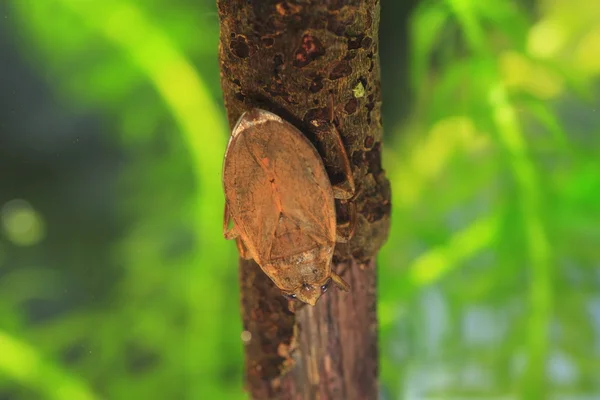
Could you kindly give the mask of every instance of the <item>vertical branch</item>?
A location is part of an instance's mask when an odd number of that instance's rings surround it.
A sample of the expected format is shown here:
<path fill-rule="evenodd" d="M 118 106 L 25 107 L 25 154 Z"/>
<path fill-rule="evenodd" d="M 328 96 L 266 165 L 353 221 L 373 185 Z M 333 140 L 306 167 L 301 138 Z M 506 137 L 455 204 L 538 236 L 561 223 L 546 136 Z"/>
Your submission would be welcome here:
<path fill-rule="evenodd" d="M 315 307 L 302 306 L 291 312 L 285 298 L 254 262 L 240 260 L 240 284 L 243 322 L 245 330 L 247 388 L 253 398 L 316 399 L 377 399 L 377 364 L 376 275 L 374 258 L 387 237 L 390 207 L 390 187 L 381 166 L 381 126 L 378 47 L 379 0 L 218 0 L 221 27 L 220 46 L 221 81 L 229 122 L 232 127 L 244 111 L 257 107 L 272 111 L 296 126 L 314 143 L 322 157 L 333 183 L 343 180 L 343 166 L 334 136 L 339 132 L 352 164 L 352 171 L 359 193 L 355 200 L 358 212 L 356 231 L 350 243 L 336 246 L 333 269 L 352 285 L 350 294 L 333 289 L 324 295 Z M 339 204 L 337 211 L 339 221 L 348 220 L 348 208 Z"/>

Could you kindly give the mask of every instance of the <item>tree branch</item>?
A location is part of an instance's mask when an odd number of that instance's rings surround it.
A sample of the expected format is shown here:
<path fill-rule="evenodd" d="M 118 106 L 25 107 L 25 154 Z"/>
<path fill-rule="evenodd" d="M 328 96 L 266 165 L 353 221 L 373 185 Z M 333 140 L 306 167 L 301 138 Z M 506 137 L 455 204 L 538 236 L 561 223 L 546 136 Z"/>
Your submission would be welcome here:
<path fill-rule="evenodd" d="M 244 329 L 251 334 L 246 336 L 246 360 L 247 388 L 254 399 L 282 398 L 287 399 L 377 399 L 377 364 L 376 277 L 374 257 L 387 237 L 390 207 L 390 187 L 381 166 L 381 129 L 379 66 L 377 51 L 379 15 L 379 0 L 218 0 L 221 27 L 220 48 L 221 81 L 229 122 L 232 127 L 244 111 L 257 107 L 272 111 L 296 126 L 314 143 L 322 157 L 333 184 L 343 180 L 343 164 L 336 147 L 334 129 L 339 131 L 352 165 L 353 174 L 359 193 L 355 200 L 358 212 L 355 235 L 349 243 L 336 245 L 333 268 L 352 286 L 350 294 L 332 289 L 322 297 L 316 307 L 298 306 L 296 312 L 289 310 L 287 300 L 254 262 L 240 260 L 240 283 Z M 339 222 L 349 218 L 347 207 L 340 205 L 337 210 Z"/>

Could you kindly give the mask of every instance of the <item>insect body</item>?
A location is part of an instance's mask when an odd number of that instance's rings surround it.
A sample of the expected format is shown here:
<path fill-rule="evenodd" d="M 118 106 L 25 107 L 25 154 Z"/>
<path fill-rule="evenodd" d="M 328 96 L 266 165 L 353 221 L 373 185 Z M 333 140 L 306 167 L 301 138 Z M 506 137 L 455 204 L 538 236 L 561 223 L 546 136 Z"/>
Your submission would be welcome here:
<path fill-rule="evenodd" d="M 350 190 L 346 191 L 337 186 L 332 186 L 320 156 L 308 139 L 294 127 L 274 114 L 260 109 L 255 109 L 243 114 L 234 128 L 226 151 L 223 169 L 223 181 L 226 199 L 224 223 L 224 235 L 226 239 L 235 239 L 241 256 L 247 259 L 253 258 L 287 298 L 296 298 L 313 306 L 333 281 L 342 290 L 349 290 L 349 285 L 330 268 L 336 240 L 343 241 L 349 239 L 337 233 L 334 197 L 349 199 L 355 190 L 347 157 L 344 150 L 345 164 Z M 232 228 L 228 228 L 231 219 L 233 223 Z"/>

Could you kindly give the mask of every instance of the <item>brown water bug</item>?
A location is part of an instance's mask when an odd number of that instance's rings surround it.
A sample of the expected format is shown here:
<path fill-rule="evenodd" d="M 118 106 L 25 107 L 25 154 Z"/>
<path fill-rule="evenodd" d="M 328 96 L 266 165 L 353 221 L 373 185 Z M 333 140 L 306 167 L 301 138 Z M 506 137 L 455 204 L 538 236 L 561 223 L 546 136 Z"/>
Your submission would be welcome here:
<path fill-rule="evenodd" d="M 223 168 L 223 182 L 226 200 L 223 231 L 226 239 L 235 239 L 240 255 L 246 259 L 253 259 L 288 299 L 297 299 L 314 306 L 333 281 L 339 289 L 349 291 L 349 285 L 331 269 L 332 258 L 336 241 L 345 243 L 352 235 L 356 212 L 354 207 L 350 207 L 350 220 L 344 233 L 336 221 L 335 199 L 348 200 L 354 196 L 355 188 L 349 161 L 338 132 L 334 129 L 334 139 L 341 152 L 346 181 L 332 186 L 320 155 L 312 144 L 298 129 L 275 114 L 261 109 L 254 109 L 243 114 L 234 128 L 226 150 Z"/>

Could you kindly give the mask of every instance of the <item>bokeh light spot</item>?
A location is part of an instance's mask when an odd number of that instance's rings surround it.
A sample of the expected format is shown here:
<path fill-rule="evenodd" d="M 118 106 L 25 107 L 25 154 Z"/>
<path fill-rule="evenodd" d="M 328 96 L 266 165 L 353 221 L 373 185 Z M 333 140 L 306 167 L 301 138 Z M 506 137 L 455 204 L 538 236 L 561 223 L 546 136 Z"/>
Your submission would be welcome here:
<path fill-rule="evenodd" d="M 537 58 L 547 59 L 556 55 L 564 45 L 566 41 L 566 36 L 565 29 L 556 21 L 549 19 L 545 19 L 534 25 L 529 31 L 527 39 L 527 49 L 529 54 Z"/>
<path fill-rule="evenodd" d="M 587 74 L 592 75 L 600 73 L 600 25 L 586 34 L 582 39 L 578 45 L 575 52 L 576 63 L 583 72 Z"/>
<path fill-rule="evenodd" d="M 540 98 L 547 99 L 551 99 L 556 97 L 562 93 L 564 85 L 563 79 L 556 73 L 545 67 L 544 65 L 536 63 L 518 52 L 510 51 L 502 54 L 500 58 L 500 66 L 504 83 L 510 89 L 522 90 Z"/>
<path fill-rule="evenodd" d="M 20 246 L 30 246 L 39 243 L 44 237 L 45 233 L 44 224 L 41 216 L 27 201 L 20 199 L 16 199 L 8 202 L 3 206 L 0 215 L 3 231 L 6 238 L 13 243 Z"/>

